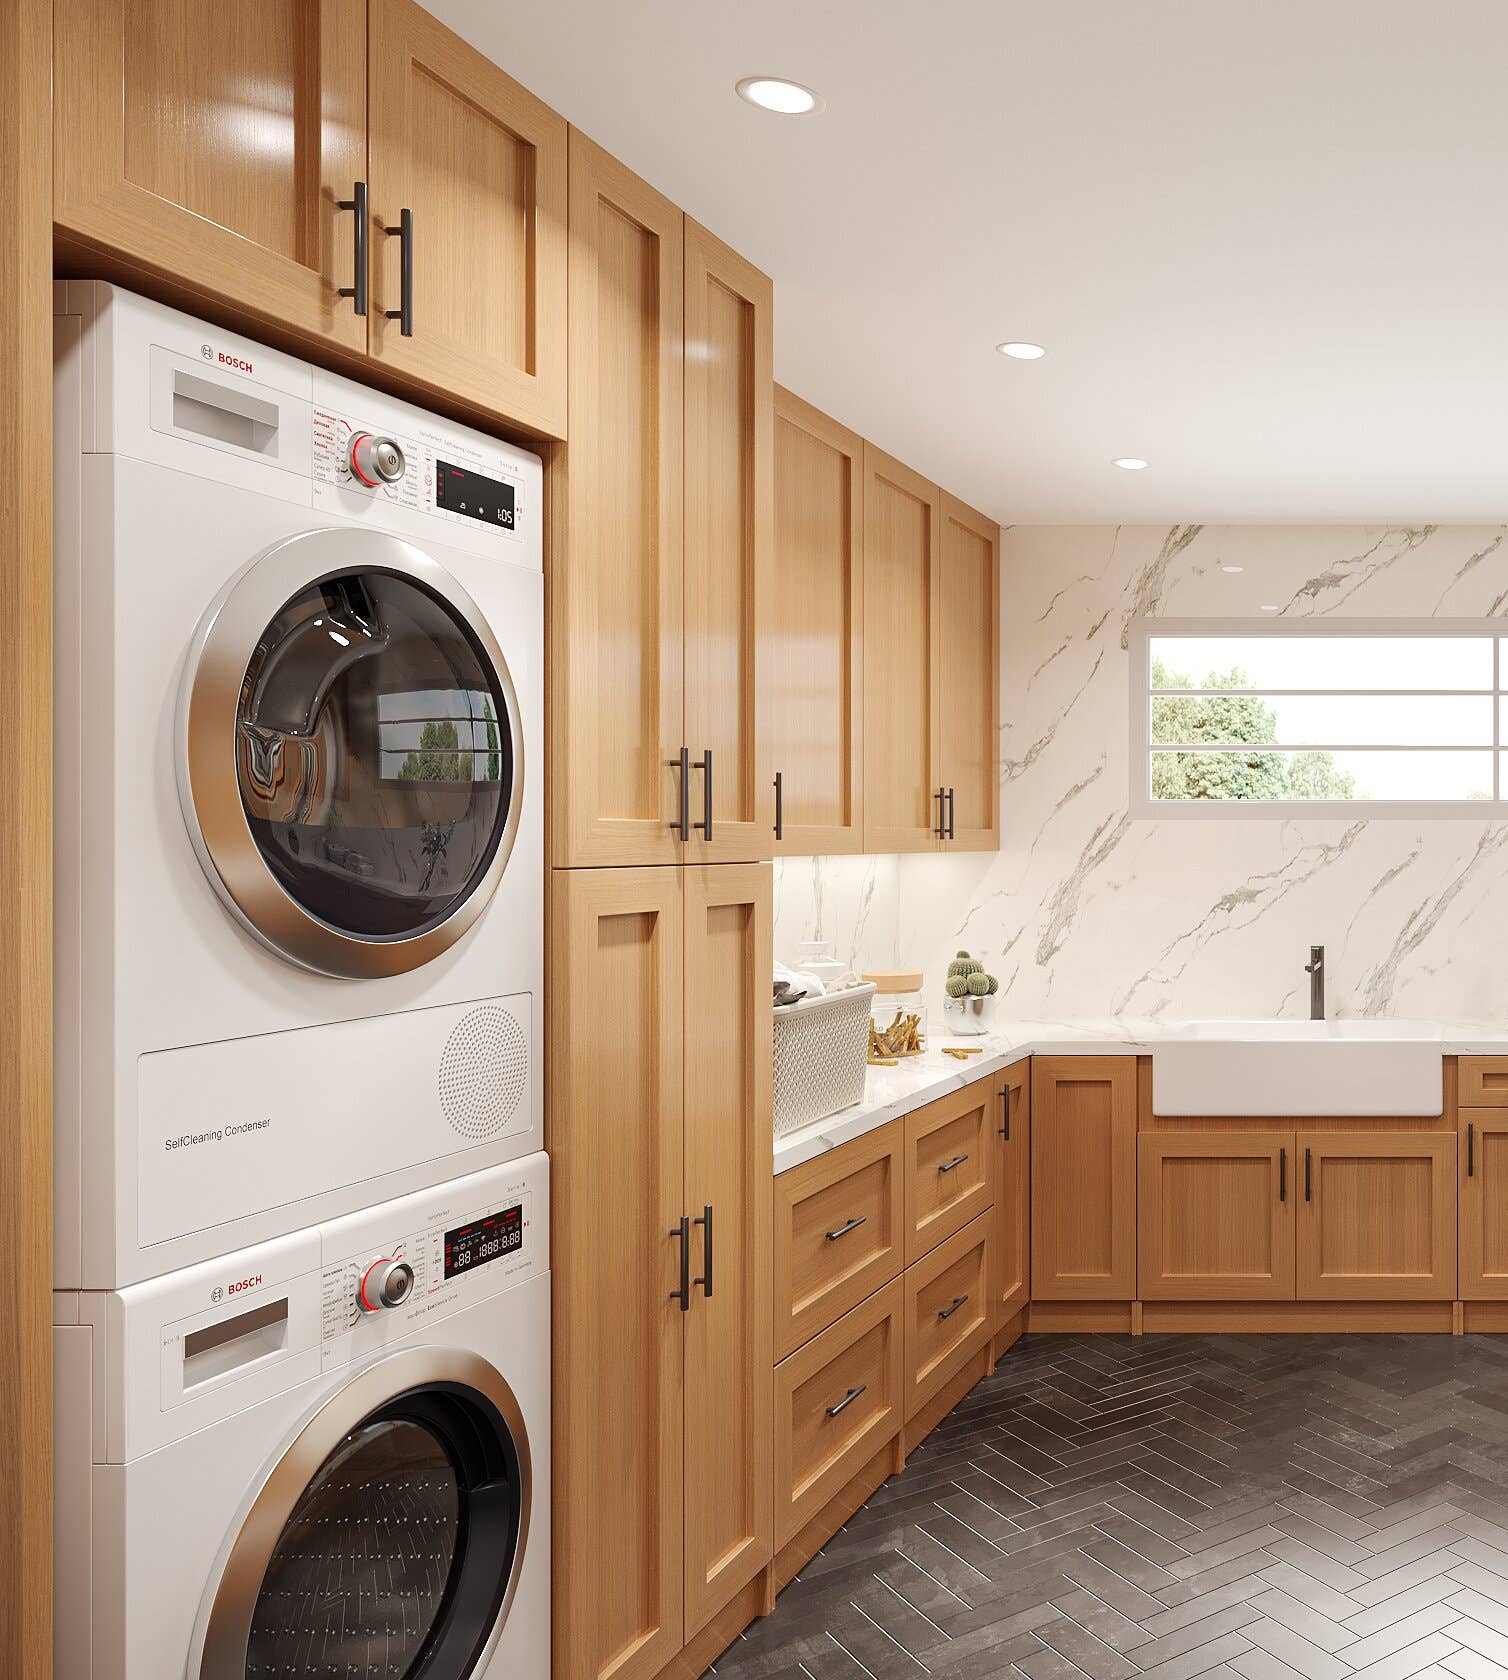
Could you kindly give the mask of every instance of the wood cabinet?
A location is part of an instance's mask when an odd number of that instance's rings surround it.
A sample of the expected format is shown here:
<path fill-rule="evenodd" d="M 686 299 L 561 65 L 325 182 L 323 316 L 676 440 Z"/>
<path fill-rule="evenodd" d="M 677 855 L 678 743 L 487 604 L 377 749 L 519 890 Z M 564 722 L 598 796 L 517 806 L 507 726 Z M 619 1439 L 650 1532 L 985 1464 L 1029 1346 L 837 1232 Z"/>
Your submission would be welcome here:
<path fill-rule="evenodd" d="M 1456 1185 L 1456 1138 L 1448 1133 L 1353 1133 L 1300 1131 L 1296 1138 L 1301 1191 L 1297 1225 L 1297 1297 L 1312 1300 L 1448 1300 L 1455 1297 L 1457 1274 Z"/>
<path fill-rule="evenodd" d="M 993 1334 L 1028 1304 L 1030 1293 L 1031 1108 L 1030 1061 L 1020 1061 L 990 1082 L 995 1089 L 994 1210 Z"/>
<path fill-rule="evenodd" d="M 946 791 L 947 850 L 997 851 L 999 846 L 998 618 L 999 526 L 946 493 L 942 504 L 938 615 L 939 637 L 938 683 L 940 779 Z"/>
<path fill-rule="evenodd" d="M 776 1545 L 783 1545 L 843 1487 L 851 1475 L 901 1427 L 904 1399 L 904 1290 L 897 1276 L 776 1367 Z"/>
<path fill-rule="evenodd" d="M 228 9 L 202 0 L 60 0 L 54 34 L 54 217 L 70 239 L 276 327 L 380 364 L 403 378 L 536 431 L 561 437 L 566 425 L 566 124 L 557 115 L 411 0 L 369 0 L 349 0 L 271 0 L 255 8 Z"/>
<path fill-rule="evenodd" d="M 1508 1107 L 1508 1057 L 1501 1056 L 1460 1057 L 1458 1064 L 1458 1099 L 1461 1109 Z"/>
<path fill-rule="evenodd" d="M 904 1273 L 906 1330 L 906 1417 L 909 1421 L 989 1339 L 991 1332 L 990 1276 L 991 1236 L 988 1211 L 940 1243 Z"/>
<path fill-rule="evenodd" d="M 550 1146 L 552 1153 L 555 1405 L 555 1667 L 562 1675 L 636 1680 L 654 1675 L 772 1556 L 772 1369 L 770 1323 L 770 871 L 752 868 L 559 871 L 552 876 L 551 935 L 552 972 L 571 979 L 551 989 Z"/>
<path fill-rule="evenodd" d="M 783 1173 L 775 1179 L 775 1356 L 782 1359 L 898 1274 L 904 1262 L 905 1209 L 903 1159 L 904 1121 L 898 1119 L 837 1149 Z"/>
<path fill-rule="evenodd" d="M 989 1080 L 977 1080 L 904 1116 L 906 1223 L 906 1261 L 908 1266 L 990 1206 L 994 1188 L 995 1088 Z"/>
<path fill-rule="evenodd" d="M 1139 1137 L 1138 1212 L 1140 1295 L 1148 1300 L 1292 1300 L 1295 1287 L 1295 1201 L 1293 1180 L 1294 1140 L 1293 1133 L 1209 1132 L 1147 1133 Z"/>
<path fill-rule="evenodd" d="M 186 280 L 223 302 L 351 350 L 365 350 L 368 326 L 338 289 L 353 285 L 357 244 L 354 212 L 339 209 L 366 175 L 367 105 L 367 0 L 271 0 L 252 8 L 229 8 L 202 0 L 57 0 L 54 18 L 54 218 L 61 228 L 91 246 L 111 251 L 172 281 Z"/>
<path fill-rule="evenodd" d="M 564 120 L 412 0 L 371 0 L 369 63 L 371 310 L 368 317 L 370 353 L 377 361 L 468 403 L 508 415 L 522 425 L 559 437 L 566 429 L 566 274 L 567 140 Z"/>
<path fill-rule="evenodd" d="M 773 854 L 773 795 L 756 714 L 757 635 L 771 545 L 773 428 L 770 283 L 583 136 L 571 132 L 570 347 L 571 408 L 579 422 L 565 459 L 552 467 L 570 563 L 551 574 L 553 860 L 559 866 L 749 861 Z"/>
<path fill-rule="evenodd" d="M 862 850 L 863 661 L 863 440 L 778 385 L 774 401 L 775 480 L 779 488 L 762 650 L 763 724 L 775 785 L 775 855 L 828 855 Z"/>
<path fill-rule="evenodd" d="M 1459 1118 L 1458 1161 L 1459 1275 L 1458 1293 L 1462 1300 L 1508 1300 L 1508 1107 L 1461 1110 Z"/>
<path fill-rule="evenodd" d="M 1136 1296 L 1136 1062 L 1134 1056 L 1034 1057 L 1032 1075 L 1032 1289 L 1032 1299 L 1116 1301 Z"/>

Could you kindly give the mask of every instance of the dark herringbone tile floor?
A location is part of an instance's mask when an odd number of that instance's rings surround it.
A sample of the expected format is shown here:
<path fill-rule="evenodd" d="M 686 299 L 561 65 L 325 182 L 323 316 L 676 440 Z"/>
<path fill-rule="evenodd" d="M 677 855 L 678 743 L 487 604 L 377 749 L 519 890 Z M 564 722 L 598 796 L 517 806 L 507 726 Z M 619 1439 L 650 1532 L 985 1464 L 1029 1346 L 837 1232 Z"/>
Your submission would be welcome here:
<path fill-rule="evenodd" d="M 975 1680 L 998 1675 L 1014 1680 L 1399 1680 L 1508 1680 L 1508 1337 L 1031 1337 L 1017 1346 L 783 1592 L 772 1616 L 753 1626 L 715 1665 L 720 1680 Z"/>

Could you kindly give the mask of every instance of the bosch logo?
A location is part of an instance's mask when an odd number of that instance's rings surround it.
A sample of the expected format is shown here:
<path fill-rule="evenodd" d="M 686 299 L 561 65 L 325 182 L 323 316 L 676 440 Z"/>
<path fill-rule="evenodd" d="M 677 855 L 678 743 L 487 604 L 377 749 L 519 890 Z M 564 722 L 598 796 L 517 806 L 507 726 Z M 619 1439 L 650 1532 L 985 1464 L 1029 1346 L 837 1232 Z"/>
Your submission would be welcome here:
<path fill-rule="evenodd" d="M 219 365 L 225 366 L 237 371 L 249 374 L 253 371 L 253 364 L 248 360 L 222 352 L 216 352 L 215 359 Z"/>
<path fill-rule="evenodd" d="M 207 361 L 212 361 L 214 358 L 214 352 L 212 347 L 208 344 L 202 344 L 200 350 L 201 357 Z"/>
<path fill-rule="evenodd" d="M 212 1290 L 211 1297 L 212 1302 L 217 1304 L 224 1299 L 225 1292 L 222 1287 L 217 1286 Z"/>
<path fill-rule="evenodd" d="M 259 1287 L 263 1281 L 261 1273 L 234 1282 L 228 1286 L 227 1293 L 232 1296 Z"/>

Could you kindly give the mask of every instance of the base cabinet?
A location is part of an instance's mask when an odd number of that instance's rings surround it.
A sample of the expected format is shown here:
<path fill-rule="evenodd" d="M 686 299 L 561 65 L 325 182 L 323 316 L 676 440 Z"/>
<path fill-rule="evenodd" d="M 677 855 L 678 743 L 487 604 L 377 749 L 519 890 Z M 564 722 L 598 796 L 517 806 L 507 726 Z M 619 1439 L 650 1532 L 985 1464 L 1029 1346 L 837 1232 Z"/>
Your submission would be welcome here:
<path fill-rule="evenodd" d="M 1032 1298 L 1056 1300 L 1130 1301 L 1136 1296 L 1136 1161 L 1137 1141 L 1136 1062 L 1133 1057 L 1034 1057 L 1032 1072 Z"/>
<path fill-rule="evenodd" d="M 994 1127 L 993 1310 L 992 1333 L 998 1331 L 1027 1306 L 1030 1294 L 1031 1242 L 1031 1110 L 1030 1061 L 1020 1061 L 1001 1073 L 995 1097 Z"/>
<path fill-rule="evenodd" d="M 555 1673 L 563 1680 L 650 1680 L 771 1559 L 773 1548 L 770 1174 L 770 870 L 757 865 L 710 868 L 558 871 L 551 882 L 552 971 L 570 981 L 552 988 L 549 1145 L 552 1155 L 554 1326 Z"/>
<path fill-rule="evenodd" d="M 1508 1108 L 1462 1109 L 1458 1142 L 1459 1254 L 1459 1296 L 1464 1300 L 1508 1300 Z"/>
<path fill-rule="evenodd" d="M 1289 1171 L 1294 1146 L 1292 1133 L 1145 1133 L 1139 1138 L 1138 1201 L 1140 1295 L 1149 1300 L 1289 1300 L 1295 1296 L 1295 1218 Z"/>

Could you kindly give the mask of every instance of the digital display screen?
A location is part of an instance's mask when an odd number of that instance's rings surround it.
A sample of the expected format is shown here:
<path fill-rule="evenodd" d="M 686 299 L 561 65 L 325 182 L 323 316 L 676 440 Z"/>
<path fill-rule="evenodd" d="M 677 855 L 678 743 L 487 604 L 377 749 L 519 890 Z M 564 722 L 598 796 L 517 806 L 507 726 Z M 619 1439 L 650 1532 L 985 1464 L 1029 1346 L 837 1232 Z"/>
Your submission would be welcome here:
<path fill-rule="evenodd" d="M 437 459 L 435 488 L 436 506 L 484 523 L 510 530 L 515 528 L 515 491 L 512 485 Z"/>
<path fill-rule="evenodd" d="M 520 1249 L 522 1245 L 523 1213 L 522 1204 L 517 1204 L 446 1231 L 444 1235 L 444 1277 L 448 1280 Z"/>

